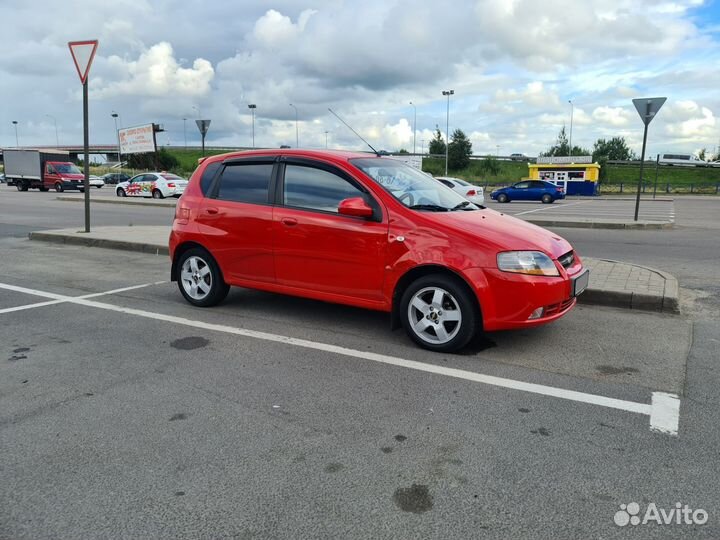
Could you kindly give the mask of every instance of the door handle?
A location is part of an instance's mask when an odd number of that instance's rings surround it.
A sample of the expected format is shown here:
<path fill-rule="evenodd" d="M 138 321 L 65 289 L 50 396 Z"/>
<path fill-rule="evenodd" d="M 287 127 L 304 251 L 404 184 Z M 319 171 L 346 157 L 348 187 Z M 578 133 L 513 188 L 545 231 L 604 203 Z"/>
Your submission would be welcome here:
<path fill-rule="evenodd" d="M 281 221 L 284 225 L 289 226 L 295 226 L 297 223 L 297 219 L 293 218 L 282 218 Z"/>
<path fill-rule="evenodd" d="M 206 208 L 206 213 L 211 215 L 215 215 L 219 213 L 218 209 L 213 207 L 208 207 L 210 208 Z"/>

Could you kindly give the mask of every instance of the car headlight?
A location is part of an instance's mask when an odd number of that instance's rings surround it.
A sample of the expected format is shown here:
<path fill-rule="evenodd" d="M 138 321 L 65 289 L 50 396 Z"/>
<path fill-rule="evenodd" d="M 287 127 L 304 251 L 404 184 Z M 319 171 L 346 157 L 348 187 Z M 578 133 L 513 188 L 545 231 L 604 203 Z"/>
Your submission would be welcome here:
<path fill-rule="evenodd" d="M 497 264 L 500 271 L 533 275 L 552 276 L 556 277 L 560 275 L 557 268 L 553 262 L 548 256 L 541 252 L 535 251 L 510 251 L 497 254 Z"/>

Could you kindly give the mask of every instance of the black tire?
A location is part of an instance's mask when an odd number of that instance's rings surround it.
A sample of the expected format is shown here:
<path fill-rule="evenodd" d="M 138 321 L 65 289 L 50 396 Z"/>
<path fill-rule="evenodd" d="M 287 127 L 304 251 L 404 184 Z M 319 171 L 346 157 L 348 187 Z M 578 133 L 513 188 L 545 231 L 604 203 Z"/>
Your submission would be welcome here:
<path fill-rule="evenodd" d="M 19 181 L 17 182 L 16 183 L 16 187 L 18 191 L 28 191 L 29 187 L 28 183 L 27 182 Z"/>
<path fill-rule="evenodd" d="M 45 187 L 41 187 L 38 189 L 42 192 L 46 192 L 49 191 L 49 188 Z"/>
<path fill-rule="evenodd" d="M 546 204 L 550 204 L 554 202 L 554 200 L 552 196 L 546 193 L 545 195 L 544 193 L 541 199 L 542 203 Z"/>
<path fill-rule="evenodd" d="M 99 186 L 94 186 L 99 189 L 103 187 L 102 185 L 97 185 Z"/>
<path fill-rule="evenodd" d="M 441 274 L 433 274 L 419 278 L 404 291 L 400 304 L 400 319 L 409 337 L 422 348 L 438 352 L 452 352 L 463 348 L 472 340 L 480 326 L 480 317 L 476 302 L 466 285 L 457 278 Z M 426 305 L 433 311 L 435 294 L 438 290 L 443 291 L 441 305 L 435 307 L 434 316 L 432 311 L 426 316 L 422 316 L 419 311 L 411 302 L 417 297 L 421 302 L 431 300 Z M 459 316 L 459 320 L 450 320 L 443 322 L 442 318 L 456 310 L 455 317 Z M 415 328 L 424 319 L 428 320 L 427 327 L 419 333 Z M 446 335 L 446 340 L 436 331 L 441 325 Z"/>
<path fill-rule="evenodd" d="M 61 183 L 57 182 L 56 184 L 55 182 L 54 188 L 56 192 L 60 193 L 64 191 L 64 189 Z"/>
<path fill-rule="evenodd" d="M 126 197 L 127 195 L 124 189 L 122 188 L 118 188 L 116 191 L 116 195 L 119 197 Z"/>
<path fill-rule="evenodd" d="M 155 189 L 152 193 L 152 198 L 155 199 L 162 199 L 165 197 L 159 189 Z"/>
<path fill-rule="evenodd" d="M 507 194 L 503 193 L 502 193 L 497 196 L 497 201 L 500 203 L 506 203 L 510 200 Z"/>
<path fill-rule="evenodd" d="M 214 306 L 223 301 L 229 292 L 230 286 L 225 283 L 222 273 L 214 258 L 205 250 L 201 248 L 192 248 L 181 255 L 177 262 L 177 276 L 178 286 L 183 297 L 191 304 L 198 307 L 209 307 Z M 188 289 L 192 286 L 190 282 L 183 279 L 183 267 L 188 260 L 195 259 L 201 272 L 206 267 L 209 271 L 209 281 L 204 278 L 199 278 L 196 282 L 204 282 L 209 288 L 207 294 L 201 298 L 193 297 Z"/>

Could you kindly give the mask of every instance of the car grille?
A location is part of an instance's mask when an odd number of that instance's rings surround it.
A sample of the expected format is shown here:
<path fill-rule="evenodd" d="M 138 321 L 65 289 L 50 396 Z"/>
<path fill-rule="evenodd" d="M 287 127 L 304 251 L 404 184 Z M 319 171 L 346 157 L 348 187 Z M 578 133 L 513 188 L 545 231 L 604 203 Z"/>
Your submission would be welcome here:
<path fill-rule="evenodd" d="M 573 297 L 561 303 L 548 306 L 545 308 L 544 315 L 545 317 L 555 315 L 563 312 L 570 308 L 573 304 L 575 300 Z"/>
<path fill-rule="evenodd" d="M 558 262 L 566 269 L 572 266 L 574 262 L 574 253 L 575 252 L 571 251 L 563 255 L 558 258 Z"/>

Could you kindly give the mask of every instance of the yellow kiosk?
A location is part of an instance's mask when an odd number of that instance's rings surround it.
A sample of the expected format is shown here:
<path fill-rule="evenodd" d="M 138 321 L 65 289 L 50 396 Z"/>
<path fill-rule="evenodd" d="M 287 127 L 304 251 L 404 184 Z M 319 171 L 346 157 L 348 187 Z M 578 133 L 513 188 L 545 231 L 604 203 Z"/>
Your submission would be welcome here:
<path fill-rule="evenodd" d="M 556 156 L 552 157 L 539 157 L 536 164 L 529 163 L 529 179 L 546 181 L 563 188 L 568 195 L 584 195 L 593 196 L 599 194 L 599 178 L 600 164 L 592 162 L 592 156 L 571 156 L 563 157 Z"/>

